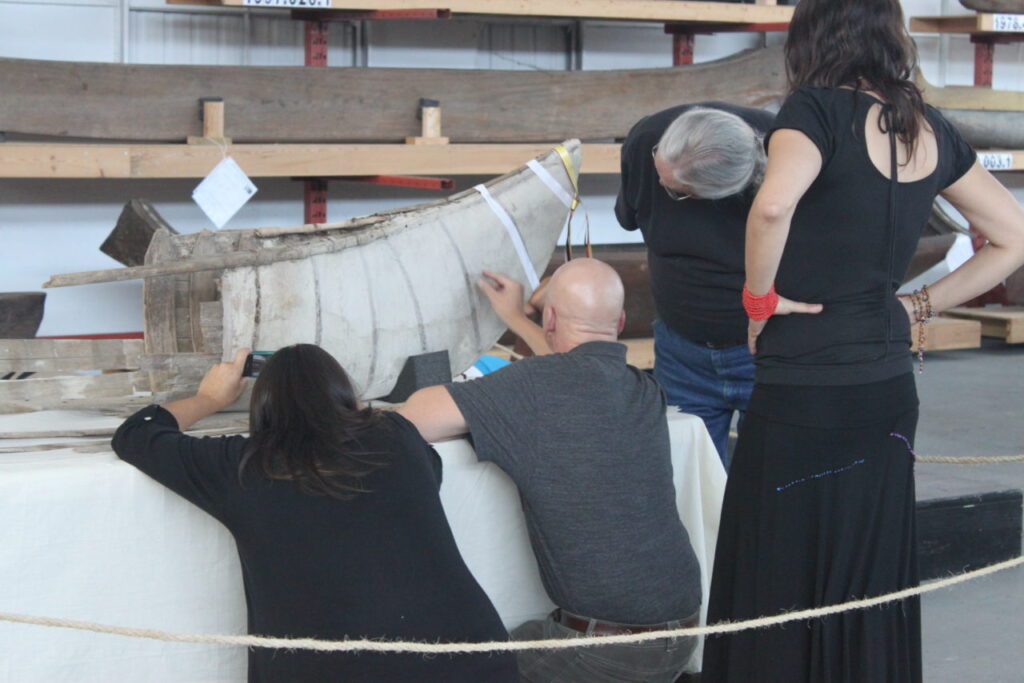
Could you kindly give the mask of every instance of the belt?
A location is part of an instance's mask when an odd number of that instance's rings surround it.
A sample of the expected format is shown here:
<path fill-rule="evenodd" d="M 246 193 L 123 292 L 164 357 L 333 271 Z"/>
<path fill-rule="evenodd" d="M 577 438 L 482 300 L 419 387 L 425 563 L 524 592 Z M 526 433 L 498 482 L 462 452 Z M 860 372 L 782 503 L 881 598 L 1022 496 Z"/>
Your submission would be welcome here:
<path fill-rule="evenodd" d="M 713 341 L 696 342 L 703 345 L 712 350 L 721 350 L 747 344 L 746 340 L 742 341 L 725 341 L 721 342 Z"/>
<path fill-rule="evenodd" d="M 591 619 L 578 616 L 559 608 L 552 613 L 553 619 L 558 623 L 570 629 L 584 633 L 592 633 L 598 635 L 614 635 L 667 630 L 677 628 L 688 628 L 696 626 L 699 620 L 699 611 L 691 618 L 684 622 L 679 622 L 678 626 L 671 626 L 667 623 L 642 625 L 633 625 L 595 620 L 591 629 Z"/>

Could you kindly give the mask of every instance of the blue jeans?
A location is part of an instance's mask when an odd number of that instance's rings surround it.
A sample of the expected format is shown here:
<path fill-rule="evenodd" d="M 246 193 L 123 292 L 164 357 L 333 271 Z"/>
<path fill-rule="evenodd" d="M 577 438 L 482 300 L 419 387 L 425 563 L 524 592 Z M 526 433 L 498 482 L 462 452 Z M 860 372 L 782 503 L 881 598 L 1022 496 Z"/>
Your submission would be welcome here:
<path fill-rule="evenodd" d="M 654 376 L 664 389 L 669 403 L 684 412 L 696 415 L 703 420 L 726 469 L 729 465 L 727 452 L 728 434 L 734 411 L 739 411 L 741 425 L 754 383 L 754 361 L 745 344 L 718 350 L 709 348 L 704 344 L 687 339 L 669 328 L 659 318 L 654 323 L 655 355 Z"/>

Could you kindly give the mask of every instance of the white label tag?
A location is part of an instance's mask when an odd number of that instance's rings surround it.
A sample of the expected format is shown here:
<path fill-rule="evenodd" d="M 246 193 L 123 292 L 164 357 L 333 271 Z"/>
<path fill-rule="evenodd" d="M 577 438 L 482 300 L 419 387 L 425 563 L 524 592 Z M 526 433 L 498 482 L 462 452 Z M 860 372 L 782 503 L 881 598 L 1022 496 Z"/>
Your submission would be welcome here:
<path fill-rule="evenodd" d="M 1011 170 L 1013 167 L 1013 155 L 1009 153 L 978 153 L 977 157 L 979 162 L 982 167 L 990 171 Z"/>
<path fill-rule="evenodd" d="M 307 8 L 331 8 L 331 0 L 243 0 L 243 6 L 281 7 L 285 7 L 298 9 Z"/>
<path fill-rule="evenodd" d="M 994 14 L 992 19 L 993 23 L 993 30 L 1001 32 L 1024 32 L 1024 14 Z"/>
<path fill-rule="evenodd" d="M 237 212 L 257 191 L 256 187 L 238 165 L 230 156 L 221 161 L 193 191 L 192 198 L 218 229 L 228 222 Z"/>

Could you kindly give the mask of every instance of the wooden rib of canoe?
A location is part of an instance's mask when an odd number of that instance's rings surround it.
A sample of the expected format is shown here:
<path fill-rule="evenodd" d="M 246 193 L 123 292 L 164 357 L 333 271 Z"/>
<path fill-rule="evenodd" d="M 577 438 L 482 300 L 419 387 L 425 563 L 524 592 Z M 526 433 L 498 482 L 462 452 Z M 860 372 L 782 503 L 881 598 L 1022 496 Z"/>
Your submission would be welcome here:
<path fill-rule="evenodd" d="M 236 142 L 398 142 L 421 133 L 417 114 L 420 97 L 441 101 L 445 136 L 454 142 L 543 142 L 571 138 L 591 140 L 621 139 L 640 117 L 685 102 L 720 100 L 747 106 L 773 108 L 785 97 L 786 85 L 781 46 L 742 52 L 724 59 L 682 67 L 613 71 L 506 71 L 496 70 L 132 65 L 0 59 L 0 130 L 19 140 L 24 137 L 160 142 L 180 141 L 201 134 L 197 101 L 214 95 L 225 99 L 226 135 Z M 947 113 L 976 147 L 1024 148 L 1024 92 L 957 86 L 936 88 L 918 76 L 927 100 Z"/>
<path fill-rule="evenodd" d="M 573 181 L 559 154 L 554 149 L 536 160 L 563 192 L 558 195 L 533 168 L 526 166 L 486 183 L 487 192 L 515 226 L 510 230 L 478 189 L 469 189 L 443 200 L 334 224 L 181 234 L 158 230 L 148 248 L 145 265 L 72 276 L 63 282 L 97 282 L 144 277 L 145 343 L 141 350 L 137 340 L 61 344 L 59 340 L 30 340 L 0 348 L 0 369 L 41 371 L 40 377 L 0 383 L 0 412 L 110 404 L 116 407 L 172 398 L 194 390 L 207 367 L 242 347 L 271 351 L 296 342 L 318 343 L 338 359 L 367 399 L 388 395 L 408 357 L 447 349 L 453 376 L 465 370 L 497 341 L 505 328 L 475 284 L 484 270 L 505 272 L 525 283 L 529 278 L 512 240 L 518 231 L 532 270 L 540 274 L 548 263 L 569 211 L 565 200 L 573 195 Z M 127 369 L 131 372 L 84 377 L 64 377 L 69 369 Z M 562 143 L 577 172 L 580 162 L 580 141 Z"/>

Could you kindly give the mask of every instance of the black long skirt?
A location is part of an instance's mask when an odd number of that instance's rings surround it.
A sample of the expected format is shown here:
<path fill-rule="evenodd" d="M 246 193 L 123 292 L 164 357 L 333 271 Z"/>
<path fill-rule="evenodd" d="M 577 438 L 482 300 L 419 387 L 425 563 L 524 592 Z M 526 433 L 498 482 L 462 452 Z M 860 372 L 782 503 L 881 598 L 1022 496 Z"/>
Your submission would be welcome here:
<path fill-rule="evenodd" d="M 875 596 L 918 585 L 912 444 L 918 416 L 916 391 L 912 373 L 881 382 L 850 387 L 756 385 L 732 462 L 724 500 L 711 587 L 708 623 L 743 620 Z M 863 683 L 921 681 L 920 612 L 918 599 L 909 599 L 886 606 L 706 639 L 702 682 Z"/>

